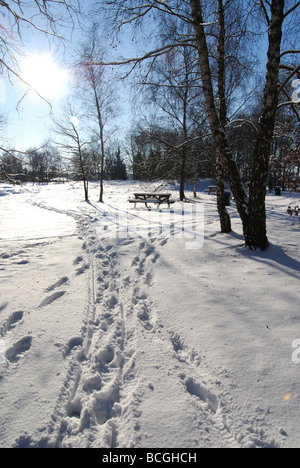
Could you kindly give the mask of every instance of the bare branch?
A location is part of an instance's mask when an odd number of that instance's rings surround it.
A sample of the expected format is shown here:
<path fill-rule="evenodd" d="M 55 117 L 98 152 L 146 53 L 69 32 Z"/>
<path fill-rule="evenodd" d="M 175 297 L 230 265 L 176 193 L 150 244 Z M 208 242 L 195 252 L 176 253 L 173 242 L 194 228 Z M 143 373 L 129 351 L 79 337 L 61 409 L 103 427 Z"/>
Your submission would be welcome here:
<path fill-rule="evenodd" d="M 180 47 L 190 47 L 192 46 L 196 48 L 198 47 L 191 41 L 185 40 L 187 41 L 172 43 L 174 44 L 168 44 L 162 47 L 148 52 L 144 56 L 136 57 L 118 61 L 106 62 L 87 62 L 86 65 L 104 65 L 108 66 L 127 65 L 135 62 L 139 63 L 145 60 L 160 56 L 161 55 L 169 53 L 172 49 Z"/>
<path fill-rule="evenodd" d="M 119 24 L 118 29 L 119 31 L 121 28 L 121 27 L 127 24 L 129 24 L 145 16 L 152 10 L 152 6 L 149 6 L 145 11 L 141 13 L 142 12 L 137 13 L 136 15 L 131 18 L 127 19 L 129 20 L 124 20 Z"/>
<path fill-rule="evenodd" d="M 26 2 L 22 0 L 13 0 L 9 2 L 0 0 L 1 16 L 1 23 L 0 28 L 1 32 L 0 43 L 0 66 L 7 71 L 8 75 L 12 75 L 24 83 L 49 105 L 49 102 L 22 78 L 19 71 L 19 56 L 23 55 L 22 45 L 25 49 L 25 37 L 23 28 L 29 28 L 51 39 L 56 38 L 60 40 L 64 39 L 62 35 L 58 32 L 58 27 L 63 25 L 68 20 L 68 25 L 73 19 L 73 14 L 79 13 L 79 8 L 74 7 L 74 4 L 78 5 L 77 0 L 35 0 L 30 2 Z M 58 5 L 62 12 L 68 12 L 68 17 L 67 19 L 57 13 L 59 12 Z"/>
<path fill-rule="evenodd" d="M 291 100 L 291 97 L 285 87 L 283 90 L 282 90 L 288 100 L 289 105 L 298 121 L 299 123 L 300 121 L 300 107 L 298 112 L 296 105 L 298 104 Z"/>
<path fill-rule="evenodd" d="M 226 127 L 228 128 L 231 125 L 235 123 L 238 123 L 250 125 L 256 132 L 257 134 L 258 132 L 258 128 L 251 120 L 245 119 L 236 119 L 228 123 Z"/>
<path fill-rule="evenodd" d="M 46 147 L 47 146 L 49 142 L 47 140 L 45 143 L 38 148 L 36 148 L 33 150 L 22 151 L 14 149 L 8 149 L 1 146 L 0 145 L 0 150 L 4 153 L 9 155 L 18 161 L 24 164 L 25 165 L 30 165 L 30 163 L 23 159 L 19 156 L 16 155 L 29 156 L 34 152 L 32 151 L 39 151 Z"/>
<path fill-rule="evenodd" d="M 263 0 L 260 0 L 260 4 L 261 6 L 265 17 L 268 25 L 270 25 L 270 21 L 271 21 L 269 17 L 268 13 Z"/>
<path fill-rule="evenodd" d="M 297 75 L 300 70 L 300 65 L 296 68 L 291 67 L 290 69 L 292 70 L 291 72 L 280 87 L 279 90 L 279 92 L 281 92 L 288 82 L 291 80 L 294 75 Z"/>
<path fill-rule="evenodd" d="M 4 65 L 8 71 L 16 77 L 31 90 L 35 92 L 38 96 L 48 104 L 52 113 L 52 106 L 50 102 L 44 97 L 31 85 L 25 80 L 22 77 L 19 73 L 14 70 L 1 59 L 0 60 L 0 64 Z M 27 95 L 28 91 L 26 91 L 18 103 L 17 108 L 19 107 L 20 103 L 26 95 Z"/>
<path fill-rule="evenodd" d="M 281 53 L 281 57 L 285 55 L 292 54 L 298 54 L 300 53 L 300 49 L 290 49 L 292 50 L 288 50 Z"/>
<path fill-rule="evenodd" d="M 278 105 L 277 109 L 288 106 L 292 106 L 293 104 L 295 107 L 295 102 L 291 100 L 292 101 L 287 101 L 282 103 Z"/>
<path fill-rule="evenodd" d="M 288 16 L 300 6 L 300 1 L 298 2 L 285 13 L 284 18 L 286 18 Z"/>

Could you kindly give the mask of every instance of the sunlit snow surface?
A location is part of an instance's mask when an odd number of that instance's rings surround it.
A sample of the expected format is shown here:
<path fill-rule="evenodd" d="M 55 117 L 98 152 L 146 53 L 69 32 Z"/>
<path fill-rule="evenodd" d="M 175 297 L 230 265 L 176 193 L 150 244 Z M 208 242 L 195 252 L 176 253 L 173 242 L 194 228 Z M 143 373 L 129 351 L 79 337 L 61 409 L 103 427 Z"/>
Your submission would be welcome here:
<path fill-rule="evenodd" d="M 39 239 L 69 235 L 75 232 L 76 225 L 75 221 L 66 215 L 45 210 L 37 206 L 32 205 L 23 201 L 20 196 L 14 196 L 13 200 L 9 199 L 1 200 L 0 236 L 0 239 Z"/>
<path fill-rule="evenodd" d="M 99 203 L 99 185 L 90 183 L 90 201 L 85 203 L 82 182 L 45 185 L 25 184 L 22 188 L 0 183 L 0 447 L 192 448 L 211 447 L 300 447 L 299 425 L 300 417 L 300 323 L 299 319 L 300 273 L 299 218 L 288 216 L 286 208 L 300 203 L 298 194 L 267 195 L 268 234 L 272 246 L 265 252 L 251 252 L 243 247 L 242 227 L 233 201 L 229 208 L 233 227 L 232 234 L 221 235 L 215 196 L 203 192 L 212 181 L 201 181 L 197 200 L 187 191 L 187 202 L 178 202 L 178 189 L 171 185 L 164 187 L 176 201 L 170 211 L 166 205 L 149 211 L 143 206 L 135 207 L 127 202 L 134 192 L 155 190 L 158 186 L 144 182 L 105 182 L 104 203 Z M 193 243 L 195 232 L 199 233 L 199 242 Z"/>

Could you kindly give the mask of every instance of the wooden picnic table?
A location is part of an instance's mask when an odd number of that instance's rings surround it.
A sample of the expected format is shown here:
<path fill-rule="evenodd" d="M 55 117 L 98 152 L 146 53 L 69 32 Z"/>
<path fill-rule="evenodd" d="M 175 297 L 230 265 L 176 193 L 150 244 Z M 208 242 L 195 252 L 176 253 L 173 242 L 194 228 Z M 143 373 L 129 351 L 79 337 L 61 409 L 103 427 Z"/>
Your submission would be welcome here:
<path fill-rule="evenodd" d="M 136 208 L 136 204 L 140 203 L 144 203 L 149 210 L 148 204 L 153 203 L 151 204 L 156 204 L 159 206 L 162 204 L 168 204 L 169 208 L 171 203 L 172 204 L 176 202 L 174 200 L 170 200 L 171 194 L 169 193 L 154 193 L 152 192 L 148 193 L 143 192 L 139 193 L 134 193 L 134 198 L 129 200 L 130 203 L 134 203 Z"/>
<path fill-rule="evenodd" d="M 209 194 L 214 193 L 212 194 L 216 194 L 216 191 L 217 187 L 215 186 L 209 186 L 209 188 L 204 191 L 207 192 Z"/>

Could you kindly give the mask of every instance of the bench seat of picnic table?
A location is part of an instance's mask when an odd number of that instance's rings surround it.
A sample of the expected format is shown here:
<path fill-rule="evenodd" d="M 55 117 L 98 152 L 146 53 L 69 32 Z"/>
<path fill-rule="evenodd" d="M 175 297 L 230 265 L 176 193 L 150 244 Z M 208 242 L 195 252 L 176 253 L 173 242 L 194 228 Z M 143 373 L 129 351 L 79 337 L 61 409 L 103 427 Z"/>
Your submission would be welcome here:
<path fill-rule="evenodd" d="M 147 207 L 148 203 L 160 205 L 164 203 L 169 205 L 175 203 L 175 200 L 170 200 L 171 194 L 167 193 L 134 193 L 134 198 L 127 200 L 131 203 L 137 204 L 138 203 L 144 203 Z"/>

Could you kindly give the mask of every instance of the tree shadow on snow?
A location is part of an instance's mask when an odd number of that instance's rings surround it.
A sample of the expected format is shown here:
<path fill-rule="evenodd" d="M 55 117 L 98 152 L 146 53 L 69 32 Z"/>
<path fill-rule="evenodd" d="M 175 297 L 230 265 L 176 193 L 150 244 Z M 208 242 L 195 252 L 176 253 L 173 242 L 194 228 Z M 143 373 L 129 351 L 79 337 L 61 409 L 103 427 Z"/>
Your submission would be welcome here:
<path fill-rule="evenodd" d="M 300 278 L 300 262 L 286 253 L 283 247 L 281 246 L 271 244 L 266 251 L 250 251 L 247 247 L 239 248 L 240 253 L 249 258 L 260 263 L 264 263 L 285 273 L 295 278 Z M 294 254 L 297 255 L 297 253 Z"/>
<path fill-rule="evenodd" d="M 284 247 L 277 245 L 271 244 L 266 251 L 256 250 L 251 250 L 245 246 L 243 235 L 233 231 L 231 233 L 223 234 L 219 232 L 212 234 L 207 237 L 212 241 L 224 246 L 226 249 L 233 250 L 240 255 L 250 259 L 259 263 L 263 263 L 269 266 L 295 278 L 300 278 L 300 262 L 285 252 Z M 228 237 L 238 241 L 238 243 L 233 245 L 228 243 Z M 295 252 L 295 256 L 297 256 L 297 252 Z"/>

